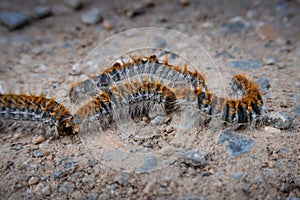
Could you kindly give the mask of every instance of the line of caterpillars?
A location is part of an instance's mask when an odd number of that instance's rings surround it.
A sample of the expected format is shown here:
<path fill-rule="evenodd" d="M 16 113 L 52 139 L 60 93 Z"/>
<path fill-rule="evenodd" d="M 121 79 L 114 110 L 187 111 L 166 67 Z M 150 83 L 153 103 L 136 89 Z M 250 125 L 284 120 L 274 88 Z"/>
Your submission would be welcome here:
<path fill-rule="evenodd" d="M 100 121 L 103 126 L 107 125 L 114 120 L 114 115 L 117 108 L 127 107 L 125 114 L 131 117 L 137 117 L 146 115 L 152 110 L 162 110 L 168 114 L 180 109 L 178 102 L 192 93 L 197 101 L 199 111 L 210 115 L 221 115 L 221 119 L 225 122 L 230 123 L 246 123 L 257 120 L 262 113 L 263 101 L 258 88 L 254 83 L 241 74 L 234 75 L 231 82 L 231 88 L 234 94 L 238 94 L 240 98 L 229 99 L 225 97 L 218 97 L 207 89 L 204 78 L 201 73 L 188 71 L 186 67 L 182 68 L 168 64 L 167 59 L 162 63 L 154 56 L 135 59 L 134 57 L 130 62 L 121 64 L 116 63 L 111 67 L 107 69 L 99 75 L 73 86 L 70 92 L 70 99 L 73 104 L 80 104 L 81 101 L 88 100 L 89 101 L 80 106 L 74 115 L 65 107 L 57 102 L 53 99 L 48 99 L 43 95 L 38 96 L 21 94 L 0 94 L 0 131 L 4 132 L 21 129 L 34 132 L 36 134 L 44 134 L 54 136 L 62 136 L 77 133 L 79 125 L 86 119 Z M 171 88 L 161 79 L 172 83 L 185 82 L 190 88 L 179 88 L 175 85 Z M 155 78 L 159 77 L 160 80 L 154 80 Z M 141 75 L 148 75 L 145 77 Z"/>

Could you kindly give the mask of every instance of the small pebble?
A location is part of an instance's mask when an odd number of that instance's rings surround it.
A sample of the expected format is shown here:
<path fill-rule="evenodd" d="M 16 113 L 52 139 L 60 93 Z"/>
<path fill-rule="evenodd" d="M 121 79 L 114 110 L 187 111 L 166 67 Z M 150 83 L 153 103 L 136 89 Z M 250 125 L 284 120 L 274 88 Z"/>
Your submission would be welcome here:
<path fill-rule="evenodd" d="M 51 16 L 52 12 L 50 7 L 48 6 L 37 6 L 39 7 L 35 7 L 33 11 L 33 16 L 38 19 L 46 18 L 47 17 Z"/>
<path fill-rule="evenodd" d="M 270 24 L 262 24 L 261 26 L 260 24 L 256 30 L 257 34 L 262 38 L 260 39 L 267 40 L 273 41 L 277 39 L 278 35 L 278 33 L 274 30 Z"/>
<path fill-rule="evenodd" d="M 143 0 L 144 5 L 149 8 L 156 6 L 155 5 L 154 0 Z"/>
<path fill-rule="evenodd" d="M 39 182 L 39 178 L 35 177 L 31 177 L 28 181 L 28 185 L 34 185 L 38 183 Z"/>
<path fill-rule="evenodd" d="M 281 132 L 280 129 L 274 128 L 275 127 L 266 126 L 264 129 L 266 132 L 274 134 L 277 134 Z"/>
<path fill-rule="evenodd" d="M 23 13 L 15 12 L 3 12 L 2 14 L 1 12 L 0 18 L 2 22 L 9 30 L 13 30 L 21 27 L 27 24 L 30 20 L 29 16 Z"/>
<path fill-rule="evenodd" d="M 60 177 L 63 173 L 63 171 L 62 170 L 58 170 L 54 172 L 52 176 L 53 176 L 54 180 L 55 179 L 61 178 Z"/>
<path fill-rule="evenodd" d="M 300 104 L 294 107 L 296 108 L 291 111 L 295 113 L 297 113 L 295 114 L 300 115 Z"/>
<path fill-rule="evenodd" d="M 285 45 L 289 42 L 287 40 L 281 37 L 277 37 L 275 41 L 277 44 L 281 45 Z"/>
<path fill-rule="evenodd" d="M 142 4 L 140 5 L 135 6 L 132 10 L 130 10 L 127 14 L 128 17 L 133 17 L 144 14 L 146 11 L 146 7 Z"/>
<path fill-rule="evenodd" d="M 229 21 L 229 22 L 237 24 L 239 24 L 239 23 L 244 25 L 245 28 L 249 29 L 251 25 L 250 22 L 249 22 L 241 17 L 239 16 L 238 16 L 231 18 Z"/>
<path fill-rule="evenodd" d="M 177 25 L 178 29 L 183 32 L 185 32 L 189 29 L 188 28 L 187 24 L 185 24 L 181 23 Z"/>
<path fill-rule="evenodd" d="M 126 177 L 122 176 L 117 179 L 117 183 L 121 185 L 126 185 L 128 182 Z"/>
<path fill-rule="evenodd" d="M 85 24 L 89 25 L 93 25 L 98 23 L 102 21 L 103 19 L 101 15 L 100 9 L 96 8 L 93 8 L 87 11 L 88 12 L 83 13 L 81 17 L 81 21 Z"/>
<path fill-rule="evenodd" d="M 168 20 L 166 16 L 164 15 L 158 15 L 158 21 L 161 22 L 167 22 Z"/>
<path fill-rule="evenodd" d="M 47 196 L 51 194 L 51 190 L 49 186 L 44 186 L 46 187 L 42 188 L 42 194 Z"/>
<path fill-rule="evenodd" d="M 180 5 L 183 6 L 188 6 L 189 4 L 189 0 L 179 0 Z"/>
<path fill-rule="evenodd" d="M 236 173 L 236 175 L 235 173 L 233 177 L 236 179 L 239 179 L 245 174 L 241 173 Z"/>
<path fill-rule="evenodd" d="M 142 173 L 148 172 L 152 169 L 154 169 L 157 165 L 157 159 L 153 156 L 146 156 L 143 160 L 143 162 L 141 166 L 140 171 Z"/>
<path fill-rule="evenodd" d="M 41 135 L 37 135 L 33 137 L 32 140 L 32 144 L 36 144 L 34 145 L 39 144 L 46 140 L 47 139 L 43 136 Z"/>
<path fill-rule="evenodd" d="M 148 195 L 152 195 L 153 192 L 155 188 L 156 184 L 156 182 L 155 181 L 152 181 L 148 182 L 143 191 L 144 193 L 144 194 Z"/>
<path fill-rule="evenodd" d="M 254 144 L 254 140 L 245 136 L 232 133 L 233 132 L 223 131 L 220 135 L 218 141 L 220 143 L 227 142 L 226 147 L 227 151 L 233 156 L 237 156 L 246 153 L 250 151 Z"/>
<path fill-rule="evenodd" d="M 243 30 L 246 28 L 247 28 L 244 23 L 240 22 L 227 22 L 220 24 L 220 25 L 223 30 L 221 33 L 223 36 L 226 36 L 230 34 L 236 34 L 241 35 Z"/>
<path fill-rule="evenodd" d="M 59 189 L 58 191 L 61 193 L 65 194 L 69 194 L 73 192 L 75 188 L 75 185 L 72 183 L 68 183 L 70 182 L 65 181 Z"/>
<path fill-rule="evenodd" d="M 112 30 L 113 28 L 114 27 L 110 24 L 112 23 L 110 23 L 106 20 L 105 19 L 102 23 L 103 27 L 107 30 Z"/>
<path fill-rule="evenodd" d="M 65 162 L 63 166 L 65 170 L 66 168 L 67 170 L 75 167 L 77 164 L 76 162 Z"/>
<path fill-rule="evenodd" d="M 166 128 L 166 132 L 169 133 L 173 132 L 174 130 L 175 129 L 171 126 L 167 126 Z"/>
<path fill-rule="evenodd" d="M 254 184 L 263 185 L 265 185 L 265 181 L 260 177 L 259 176 L 255 176 L 254 180 L 253 181 Z"/>
<path fill-rule="evenodd" d="M 43 152 L 40 150 L 34 150 L 32 154 L 34 157 L 42 157 L 43 156 Z"/>
<path fill-rule="evenodd" d="M 268 58 L 270 57 L 266 57 L 264 58 L 263 59 L 263 63 L 266 65 L 274 65 L 276 61 L 275 62 L 275 58 L 272 57 Z"/>
<path fill-rule="evenodd" d="M 86 176 L 88 177 L 84 177 L 82 180 L 83 183 L 88 184 L 94 183 L 95 179 L 95 177 L 91 176 Z"/>
<path fill-rule="evenodd" d="M 258 12 L 255 10 L 249 10 L 249 12 L 248 10 L 246 14 L 247 18 L 252 19 L 256 19 L 258 16 Z"/>
<path fill-rule="evenodd" d="M 265 124 L 268 126 L 275 127 L 273 128 L 281 129 L 285 130 L 290 128 L 292 124 L 293 120 L 293 118 L 282 113 L 278 112 L 271 112 L 273 113 L 268 113 L 265 117 Z"/>
<path fill-rule="evenodd" d="M 196 167 L 203 167 L 207 165 L 207 161 L 204 155 L 198 150 L 191 150 L 186 152 L 182 155 L 183 163 Z"/>
<path fill-rule="evenodd" d="M 297 196 L 293 197 L 291 196 L 286 199 L 287 200 L 300 200 L 300 197 L 295 197 Z"/>
<path fill-rule="evenodd" d="M 78 9 L 82 8 L 83 4 L 81 0 L 65 0 L 65 4 L 69 6 L 75 10 L 80 10 Z"/>
<path fill-rule="evenodd" d="M 24 148 L 22 147 L 25 145 L 18 143 L 16 144 L 12 144 L 12 146 L 10 148 L 11 150 L 18 151 Z"/>

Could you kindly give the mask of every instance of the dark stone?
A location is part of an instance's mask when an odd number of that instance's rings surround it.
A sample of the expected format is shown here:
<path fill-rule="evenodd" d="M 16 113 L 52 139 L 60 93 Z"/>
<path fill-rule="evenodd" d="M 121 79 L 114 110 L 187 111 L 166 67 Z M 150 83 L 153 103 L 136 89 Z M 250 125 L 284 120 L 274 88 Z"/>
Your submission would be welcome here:
<path fill-rule="evenodd" d="M 103 21 L 103 18 L 101 14 L 100 9 L 96 8 L 93 8 L 88 11 L 82 14 L 81 19 L 84 24 L 90 25 L 94 25 L 98 23 Z"/>
<path fill-rule="evenodd" d="M 254 142 L 254 140 L 249 138 L 245 136 L 235 134 L 230 132 L 225 131 L 221 133 L 218 140 L 219 143 L 227 142 L 226 146 L 227 150 L 231 155 L 236 156 L 249 152 L 253 146 Z"/>
<path fill-rule="evenodd" d="M 33 14 L 35 18 L 39 19 L 48 17 L 52 15 L 52 11 L 51 11 L 50 7 L 46 6 L 37 6 L 39 7 L 35 7 L 33 11 Z"/>
<path fill-rule="evenodd" d="M 161 22 L 167 22 L 168 20 L 166 16 L 164 15 L 159 15 L 158 17 L 158 21 Z"/>
<path fill-rule="evenodd" d="M 8 29 L 13 30 L 21 27 L 27 24 L 30 20 L 29 16 L 23 13 L 13 12 L 3 12 L 0 16 L 2 22 Z"/>
<path fill-rule="evenodd" d="M 261 67 L 262 66 L 260 62 L 260 61 L 254 59 L 250 59 L 248 60 L 232 61 L 227 62 L 227 66 L 237 68 L 243 70 L 252 69 L 256 69 Z"/>
<path fill-rule="evenodd" d="M 66 0 L 65 3 L 72 8 L 72 9 L 77 10 L 81 9 L 83 6 L 83 4 L 81 0 Z"/>
<path fill-rule="evenodd" d="M 133 17 L 144 14 L 146 10 L 146 7 L 145 6 L 141 4 L 142 5 L 138 5 L 131 10 L 127 13 L 128 17 Z"/>

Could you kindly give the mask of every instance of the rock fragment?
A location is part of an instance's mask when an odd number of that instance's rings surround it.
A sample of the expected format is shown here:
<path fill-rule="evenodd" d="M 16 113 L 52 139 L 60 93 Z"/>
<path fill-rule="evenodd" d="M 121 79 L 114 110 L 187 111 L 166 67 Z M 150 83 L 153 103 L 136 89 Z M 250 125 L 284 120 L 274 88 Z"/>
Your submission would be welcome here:
<path fill-rule="evenodd" d="M 103 19 L 101 15 L 100 9 L 96 8 L 93 8 L 87 11 L 88 12 L 83 13 L 81 17 L 81 21 L 85 24 L 90 25 L 94 25 L 102 21 L 103 21 Z"/>
<path fill-rule="evenodd" d="M 19 12 L 3 12 L 0 16 L 1 21 L 9 30 L 13 30 L 19 28 L 20 28 L 29 23 L 30 19 L 29 16 L 23 13 Z"/>

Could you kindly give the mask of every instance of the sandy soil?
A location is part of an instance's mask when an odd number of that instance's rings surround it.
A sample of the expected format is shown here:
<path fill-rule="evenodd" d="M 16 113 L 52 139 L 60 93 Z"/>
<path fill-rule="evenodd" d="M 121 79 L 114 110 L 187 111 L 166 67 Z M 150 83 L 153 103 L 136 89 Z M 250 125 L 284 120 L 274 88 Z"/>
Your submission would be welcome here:
<path fill-rule="evenodd" d="M 176 160 L 160 166 L 156 170 L 143 173 L 129 172 L 97 158 L 97 149 L 86 143 L 92 139 L 86 136 L 81 139 L 79 135 L 69 136 L 35 145 L 32 141 L 33 135 L 15 132 L 0 135 L 0 199 L 192 199 L 300 199 L 300 134 L 299 130 L 300 108 L 300 49 L 299 42 L 300 2 L 296 0 L 292 1 L 190 1 L 186 0 L 176 1 L 123 1 L 85 1 L 81 9 L 75 10 L 64 2 L 58 1 L 0 1 L 0 12 L 9 11 L 23 12 L 32 15 L 35 7 L 39 5 L 47 5 L 52 9 L 52 15 L 42 19 L 31 19 L 30 23 L 19 29 L 10 31 L 4 26 L 0 26 L 0 92 L 30 92 L 34 94 L 44 93 L 49 97 L 55 96 L 58 101 L 71 108 L 68 95 L 71 84 L 86 77 L 84 73 L 92 73 L 88 70 L 81 69 L 82 74 L 74 74 L 74 65 L 86 57 L 90 51 L 102 41 L 119 32 L 133 28 L 148 26 L 170 28 L 185 33 L 199 42 L 213 58 L 219 68 L 215 73 L 220 73 L 226 82 L 233 73 L 242 72 L 258 83 L 263 93 L 267 113 L 272 111 L 281 112 L 293 118 L 293 124 L 288 130 L 272 129 L 262 125 L 253 130 L 243 130 L 238 133 L 254 141 L 253 147 L 246 153 L 236 156 L 231 155 L 226 149 L 226 144 L 218 142 L 221 131 L 204 127 L 193 129 L 188 134 L 196 136 L 186 150 L 199 150 L 205 157 L 207 164 L 202 166 L 186 162 L 180 154 Z M 81 20 L 82 14 L 87 13 L 92 6 L 100 8 L 104 22 L 91 25 L 84 24 Z M 245 69 L 229 67 L 228 62 L 253 59 L 259 66 Z M 212 88 L 224 87 L 207 72 L 209 83 Z M 168 132 L 169 126 L 163 126 L 157 131 Z M 129 161 L 122 163 L 120 160 L 119 165 L 131 165 Z M 108 57 L 114 54 L 106 52 Z"/>

